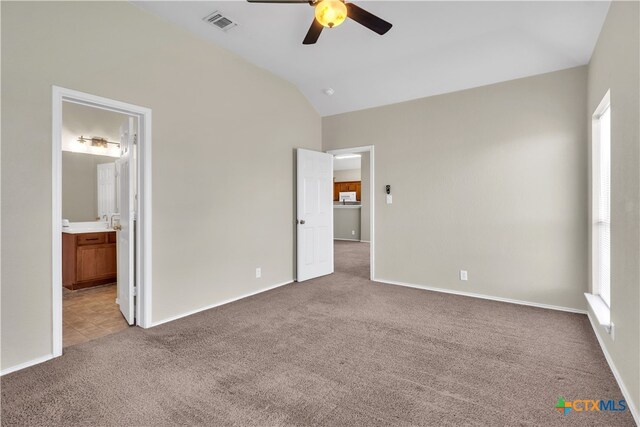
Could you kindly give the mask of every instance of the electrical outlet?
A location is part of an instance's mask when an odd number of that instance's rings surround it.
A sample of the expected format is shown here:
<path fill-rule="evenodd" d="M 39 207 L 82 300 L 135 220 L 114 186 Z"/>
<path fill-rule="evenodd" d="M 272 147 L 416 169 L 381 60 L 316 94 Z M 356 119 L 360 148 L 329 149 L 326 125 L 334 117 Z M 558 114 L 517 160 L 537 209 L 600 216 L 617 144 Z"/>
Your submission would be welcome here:
<path fill-rule="evenodd" d="M 261 268 L 259 267 L 257 268 L 256 269 L 256 278 L 261 278 Z"/>
<path fill-rule="evenodd" d="M 352 235 L 355 235 L 356 234 L 354 229 L 353 231 L 352 229 Z"/>
<path fill-rule="evenodd" d="M 392 195 L 388 194 L 386 196 L 386 204 L 392 204 Z"/>
<path fill-rule="evenodd" d="M 460 280 L 463 281 L 467 281 L 468 279 L 468 272 L 465 270 L 460 270 Z"/>

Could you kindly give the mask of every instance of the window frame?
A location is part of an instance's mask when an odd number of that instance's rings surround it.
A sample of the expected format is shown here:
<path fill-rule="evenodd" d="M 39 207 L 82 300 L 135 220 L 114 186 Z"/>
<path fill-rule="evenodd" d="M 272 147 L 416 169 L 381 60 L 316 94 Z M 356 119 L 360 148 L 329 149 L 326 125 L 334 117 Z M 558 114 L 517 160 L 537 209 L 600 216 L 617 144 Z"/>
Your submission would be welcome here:
<path fill-rule="evenodd" d="M 602 159 L 601 151 L 602 137 L 602 117 L 608 110 L 609 118 L 609 151 L 608 155 L 609 169 L 609 188 L 608 192 L 609 202 L 609 211 L 611 208 L 611 155 L 612 141 L 611 134 L 612 112 L 609 89 L 592 115 L 592 139 L 591 143 L 592 161 L 592 172 L 591 189 L 592 209 L 591 224 L 592 236 L 591 240 L 592 266 L 591 270 L 592 284 L 592 293 L 597 296 L 608 309 L 610 309 L 611 301 L 611 213 L 608 214 L 609 240 L 608 262 L 609 266 L 608 280 L 609 284 L 608 289 L 608 294 L 603 295 L 602 293 L 600 277 L 602 265 L 599 248 L 600 248 L 599 238 L 600 234 L 599 230 L 603 224 L 600 207 L 602 182 L 600 174 Z"/>

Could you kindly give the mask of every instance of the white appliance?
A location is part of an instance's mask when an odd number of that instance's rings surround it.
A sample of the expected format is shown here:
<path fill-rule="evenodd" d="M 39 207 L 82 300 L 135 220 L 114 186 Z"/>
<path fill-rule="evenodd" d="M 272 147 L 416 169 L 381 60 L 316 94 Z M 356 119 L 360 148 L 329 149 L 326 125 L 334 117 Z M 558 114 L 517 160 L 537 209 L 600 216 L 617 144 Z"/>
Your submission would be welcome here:
<path fill-rule="evenodd" d="M 339 201 L 342 202 L 344 201 L 349 202 L 355 202 L 357 201 L 356 196 L 356 192 L 339 192 Z"/>

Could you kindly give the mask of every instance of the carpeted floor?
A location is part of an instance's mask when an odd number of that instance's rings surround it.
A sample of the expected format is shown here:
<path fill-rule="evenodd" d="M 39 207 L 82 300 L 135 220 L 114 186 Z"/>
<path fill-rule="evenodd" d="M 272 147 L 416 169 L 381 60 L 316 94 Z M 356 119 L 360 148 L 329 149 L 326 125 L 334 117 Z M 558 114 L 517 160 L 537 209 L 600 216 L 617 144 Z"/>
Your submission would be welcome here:
<path fill-rule="evenodd" d="M 624 399 L 597 343 L 586 316 L 368 282 L 368 247 L 364 243 L 336 242 L 336 274 L 314 280 L 286 286 L 148 330 L 133 328 L 66 349 L 63 357 L 2 377 L 2 425 L 11 425 L 325 425 L 494 425 L 634 425 L 630 413 L 570 412 L 565 416 L 554 409 L 557 399 Z"/>

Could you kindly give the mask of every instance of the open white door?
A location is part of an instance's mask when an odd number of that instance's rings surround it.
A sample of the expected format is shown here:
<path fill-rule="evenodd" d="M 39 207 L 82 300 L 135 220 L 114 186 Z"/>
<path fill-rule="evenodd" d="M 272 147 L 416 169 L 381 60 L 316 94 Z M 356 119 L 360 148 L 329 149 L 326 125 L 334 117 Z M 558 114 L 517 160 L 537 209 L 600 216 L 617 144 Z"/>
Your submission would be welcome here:
<path fill-rule="evenodd" d="M 297 278 L 298 282 L 333 273 L 334 269 L 333 244 L 333 156 L 330 154 L 302 149 L 297 149 Z"/>
<path fill-rule="evenodd" d="M 121 157 L 116 161 L 119 180 L 119 189 L 118 194 L 119 200 L 120 226 L 117 232 L 117 260 L 118 302 L 122 313 L 129 324 L 133 325 L 135 321 L 134 314 L 135 303 L 134 299 L 135 291 L 135 279 L 134 262 L 135 250 L 134 246 L 135 238 L 135 171 L 134 118 L 128 117 L 127 122 L 121 127 Z"/>

